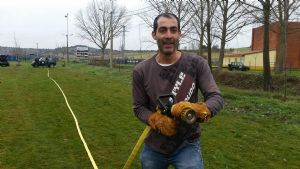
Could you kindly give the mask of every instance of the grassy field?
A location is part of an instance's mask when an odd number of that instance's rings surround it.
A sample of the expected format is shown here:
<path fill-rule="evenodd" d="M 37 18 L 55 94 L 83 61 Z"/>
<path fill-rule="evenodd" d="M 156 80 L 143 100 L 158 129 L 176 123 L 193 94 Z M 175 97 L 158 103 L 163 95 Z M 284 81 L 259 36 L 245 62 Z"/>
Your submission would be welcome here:
<path fill-rule="evenodd" d="M 9 169 L 22 168 L 49 168 L 53 169 L 66 168 L 92 168 L 91 164 L 76 130 L 75 124 L 72 116 L 68 109 L 60 92 L 53 82 L 48 78 L 46 68 L 33 68 L 27 63 L 21 63 L 21 67 L 13 64 L 9 67 L 0 69 L 0 168 Z M 225 108 L 209 122 L 202 125 L 202 152 L 206 169 L 231 168 L 265 168 L 284 169 L 299 168 L 300 164 L 300 97 L 285 102 L 275 99 L 269 93 L 241 90 L 220 86 L 225 99 Z M 59 63 L 56 68 L 50 69 L 50 74 L 62 87 L 77 118 L 84 137 L 99 168 L 104 169 L 115 169 L 122 168 L 138 138 L 145 126 L 133 114 L 131 108 L 131 69 L 129 68 L 119 70 L 79 64 L 73 64 L 62 67 Z M 131 168 L 137 169 L 141 168 L 137 158 Z"/>

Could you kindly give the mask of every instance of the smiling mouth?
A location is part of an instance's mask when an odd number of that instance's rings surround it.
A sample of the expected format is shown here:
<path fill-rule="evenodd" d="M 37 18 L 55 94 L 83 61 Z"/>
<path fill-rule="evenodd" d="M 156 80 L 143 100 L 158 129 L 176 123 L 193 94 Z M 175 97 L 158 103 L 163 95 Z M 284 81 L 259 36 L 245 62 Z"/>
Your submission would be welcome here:
<path fill-rule="evenodd" d="M 166 49 L 172 49 L 173 48 L 173 44 L 165 44 L 164 47 Z"/>
<path fill-rule="evenodd" d="M 173 43 L 164 43 L 163 45 L 167 47 L 171 47 L 175 44 Z"/>

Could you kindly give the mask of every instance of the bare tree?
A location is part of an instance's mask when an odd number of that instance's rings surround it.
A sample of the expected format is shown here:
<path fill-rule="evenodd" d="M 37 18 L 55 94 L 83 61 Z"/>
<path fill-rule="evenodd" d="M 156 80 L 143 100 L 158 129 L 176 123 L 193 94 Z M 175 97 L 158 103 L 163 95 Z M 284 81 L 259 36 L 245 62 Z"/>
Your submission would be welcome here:
<path fill-rule="evenodd" d="M 216 5 L 217 6 L 215 1 L 206 1 L 207 6 L 206 15 L 206 29 L 207 37 L 206 35 L 207 41 L 207 55 L 208 63 L 210 67 L 211 71 L 212 69 L 212 32 L 211 34 L 212 28 L 212 20 L 214 16 L 214 13 L 216 9 Z"/>
<path fill-rule="evenodd" d="M 221 42 L 219 59 L 218 70 L 222 70 L 223 60 L 224 59 L 225 47 L 226 43 L 230 41 L 237 36 L 243 27 L 250 24 L 249 20 L 247 20 L 247 16 L 248 12 L 242 8 L 242 4 L 237 1 L 217 1 L 218 10 L 218 14 L 215 15 L 216 23 L 219 31 L 218 31 L 214 34 Z"/>
<path fill-rule="evenodd" d="M 139 15 L 139 16 L 148 26 L 152 28 L 153 26 L 153 21 L 155 17 L 159 14 L 164 13 L 172 13 L 176 15 L 179 18 L 180 22 L 180 29 L 182 33 L 182 38 L 184 38 L 190 31 L 191 30 L 189 25 L 190 23 L 191 17 L 192 17 L 190 9 L 190 4 L 188 1 L 178 0 L 174 1 L 170 0 L 161 1 L 163 0 L 148 0 L 147 3 L 148 3 L 150 8 L 145 12 Z M 181 43 L 183 43 L 182 40 Z"/>
<path fill-rule="evenodd" d="M 120 35 L 122 31 L 123 25 L 127 25 L 129 18 L 126 14 L 127 13 L 126 8 L 119 7 L 115 5 L 116 6 L 112 6 L 108 1 L 98 1 L 94 0 L 90 3 L 89 3 L 85 11 L 80 10 L 76 16 L 76 21 L 77 21 L 76 25 L 81 31 L 79 35 L 80 37 L 89 41 L 93 43 L 99 47 L 101 51 L 101 59 L 103 60 L 108 43 L 111 39 L 110 32 L 110 24 L 112 23 L 113 38 Z"/>
<path fill-rule="evenodd" d="M 210 68 L 212 68 L 212 61 L 211 57 L 212 49 L 212 44 L 213 38 L 211 33 L 213 28 L 215 28 L 211 25 L 213 24 L 212 19 L 213 21 L 214 14 L 216 7 L 216 2 L 214 1 L 197 1 L 189 0 L 190 4 L 191 4 L 192 14 L 193 18 L 191 22 L 193 30 L 195 31 L 191 32 L 195 34 L 199 37 L 199 54 L 203 56 L 203 45 L 205 41 L 207 48 L 207 57 Z M 195 40 L 197 39 L 193 38 L 191 39 Z"/>
<path fill-rule="evenodd" d="M 192 31 L 192 33 L 197 35 L 199 39 L 191 38 L 193 40 L 197 40 L 199 43 L 198 52 L 200 56 L 204 56 L 203 55 L 204 34 L 206 30 L 205 15 L 205 13 L 204 15 L 206 4 L 205 6 L 205 1 L 200 1 L 202 0 L 194 2 L 195 1 L 190 1 L 192 9 L 196 12 L 194 12 L 194 16 L 192 19 L 191 23 L 194 31 Z"/>
<path fill-rule="evenodd" d="M 20 64 L 20 60 L 23 55 L 24 55 L 24 51 L 22 50 L 18 41 L 17 40 L 16 36 L 14 34 L 14 47 L 11 52 L 12 54 L 16 56 L 17 62 L 18 62 L 17 65 L 18 67 Z"/>
<path fill-rule="evenodd" d="M 263 73 L 264 79 L 264 90 L 266 91 L 270 91 L 272 86 L 271 81 L 270 63 L 269 52 L 269 30 L 271 11 L 271 7 L 275 0 L 258 0 L 259 4 L 255 3 L 255 1 L 251 3 L 247 3 L 246 1 L 241 1 L 245 6 L 245 10 L 249 11 L 255 20 L 256 18 L 256 22 L 263 23 L 264 32 L 263 51 L 263 65 L 264 69 Z"/>
<path fill-rule="evenodd" d="M 286 37 L 288 33 L 288 22 L 291 18 L 291 20 L 296 19 L 290 17 L 298 15 L 296 13 L 297 11 L 300 7 L 300 1 L 296 0 L 277 0 L 272 7 L 272 13 L 274 17 L 274 22 L 278 22 L 279 24 L 279 34 L 278 52 L 276 56 L 275 72 L 280 74 L 283 70 L 285 61 L 286 47 L 287 49 L 286 42 Z"/>

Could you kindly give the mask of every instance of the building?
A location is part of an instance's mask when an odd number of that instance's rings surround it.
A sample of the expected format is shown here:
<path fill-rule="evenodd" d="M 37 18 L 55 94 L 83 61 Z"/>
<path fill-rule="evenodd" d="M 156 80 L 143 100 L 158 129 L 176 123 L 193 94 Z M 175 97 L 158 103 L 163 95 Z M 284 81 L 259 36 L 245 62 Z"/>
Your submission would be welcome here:
<path fill-rule="evenodd" d="M 286 59 L 286 63 L 287 67 L 292 68 L 300 68 L 300 22 L 289 22 L 288 25 L 287 44 Z M 279 45 L 279 38 L 280 26 L 278 22 L 277 22 L 270 25 L 269 38 L 269 48 L 271 49 L 275 49 L 277 54 L 278 53 Z M 252 39 L 251 50 L 254 51 L 258 51 L 263 50 L 263 26 L 252 29 Z"/>
<path fill-rule="evenodd" d="M 256 51 L 237 53 L 226 53 L 223 62 L 223 67 L 227 67 L 229 63 L 234 62 L 241 62 L 245 64 L 243 65 L 249 66 L 251 70 L 263 70 L 263 54 L 262 50 L 258 50 L 260 51 Z M 270 67 L 274 69 L 276 57 L 276 51 L 277 50 L 273 49 L 269 51 L 270 61 Z"/>
<path fill-rule="evenodd" d="M 226 53 L 224 59 L 223 63 L 223 67 L 227 67 L 230 62 L 242 62 L 246 65 L 250 67 L 250 69 L 261 70 L 263 69 L 263 36 L 264 38 L 263 31 L 263 26 L 252 29 L 252 35 L 251 52 L 237 53 Z M 300 22 L 289 22 L 288 26 L 287 45 L 287 51 L 286 64 L 288 68 L 300 69 Z M 280 27 L 278 22 L 277 22 L 270 25 L 269 40 L 269 45 L 270 65 L 271 69 L 275 69 L 274 68 L 279 47 L 279 37 Z"/>
<path fill-rule="evenodd" d="M 82 47 L 76 47 L 76 56 L 79 57 L 88 57 L 89 56 L 89 52 L 88 47 L 80 46 Z"/>

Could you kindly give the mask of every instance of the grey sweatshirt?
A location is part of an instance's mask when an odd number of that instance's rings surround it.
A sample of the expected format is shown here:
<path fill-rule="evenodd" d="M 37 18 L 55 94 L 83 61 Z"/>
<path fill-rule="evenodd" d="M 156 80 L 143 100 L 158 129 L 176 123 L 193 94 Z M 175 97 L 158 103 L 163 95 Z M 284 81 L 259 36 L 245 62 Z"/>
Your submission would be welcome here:
<path fill-rule="evenodd" d="M 148 119 L 151 113 L 154 112 L 158 104 L 157 98 L 161 95 L 168 94 L 174 94 L 177 102 L 185 100 L 194 103 L 198 102 L 198 90 L 199 88 L 204 98 L 204 101 L 214 117 L 223 106 L 224 101 L 212 75 L 206 60 L 201 57 L 182 52 L 181 58 L 175 63 L 169 66 L 162 66 L 157 63 L 155 59 L 156 54 L 151 58 L 136 65 L 133 71 L 132 91 L 133 99 L 133 110 L 136 116 L 144 123 L 148 124 Z M 155 150 L 161 153 L 170 154 L 176 150 L 183 142 L 186 139 L 190 138 L 193 133 L 200 133 L 199 123 L 189 125 L 183 122 L 177 121 L 177 133 L 175 136 L 169 137 L 162 135 L 155 130 L 151 130 L 150 133 L 145 140 L 145 143 L 152 147 Z"/>

